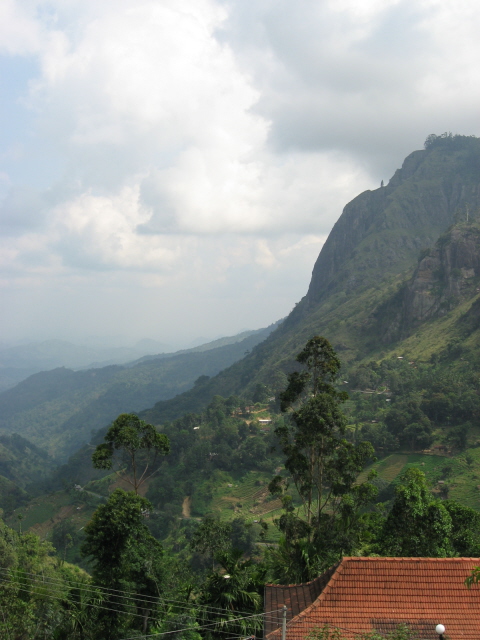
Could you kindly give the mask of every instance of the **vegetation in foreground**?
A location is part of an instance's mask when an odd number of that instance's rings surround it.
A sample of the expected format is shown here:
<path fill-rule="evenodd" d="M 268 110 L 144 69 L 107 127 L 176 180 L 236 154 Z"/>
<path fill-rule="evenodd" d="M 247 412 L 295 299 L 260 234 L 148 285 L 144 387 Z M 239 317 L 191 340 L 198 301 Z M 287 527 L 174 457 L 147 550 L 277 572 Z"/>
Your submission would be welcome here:
<path fill-rule="evenodd" d="M 478 383 L 480 308 L 478 178 L 480 147 L 478 139 L 452 135 L 428 138 L 425 150 L 412 153 L 386 187 L 363 194 L 348 205 L 319 257 L 308 294 L 273 335 L 234 366 L 214 378 L 198 377 L 192 390 L 139 415 L 170 440 L 171 453 L 155 461 L 153 476 L 133 493 L 107 469 L 91 469 L 91 448 L 85 447 L 50 482 L 49 489 L 65 489 L 48 498 L 25 484 L 17 494 L 14 479 L 0 485 L 0 491 L 10 497 L 5 507 L 19 532 L 4 527 L 2 536 L 7 572 L 1 588 L 5 590 L 3 617 L 4 636 L 26 639 L 41 637 L 94 639 L 99 628 L 103 637 L 141 637 L 149 633 L 169 632 L 173 637 L 212 638 L 255 632 L 260 623 L 262 585 L 268 580 L 295 581 L 310 578 L 344 554 L 480 555 L 478 535 L 480 500 L 480 448 Z M 303 346 L 318 331 L 332 338 L 344 361 L 342 379 L 335 379 L 339 362 L 327 341 Z M 20 529 L 41 519 L 41 536 L 51 535 L 57 550 Z M 117 539 L 124 550 L 110 567 L 105 548 Z M 15 445 L 3 442 L 9 470 L 15 470 Z M 106 581 L 110 574 L 119 588 L 113 593 Z M 102 445 L 104 431 L 93 437 L 93 446 Z M 87 570 L 86 574 L 66 562 L 73 559 Z M 26 504 L 28 493 L 36 495 L 36 504 Z M 131 471 L 132 462 L 124 459 L 122 469 Z M 86 429 L 88 414 L 77 415 Z M 68 572 L 78 572 L 76 583 Z"/>
<path fill-rule="evenodd" d="M 228 522 L 212 514 L 200 519 L 172 519 L 162 532 L 162 542 L 155 533 L 161 520 L 152 502 L 138 493 L 147 468 L 161 480 L 170 445 L 166 432 L 160 433 L 133 415 L 120 415 L 93 454 L 94 465 L 111 469 L 113 457 L 118 455 L 120 474 L 131 482 L 133 492 L 117 487 L 97 509 L 84 529 L 80 552 L 89 569 L 88 573 L 66 562 L 67 549 L 74 545 L 72 533 L 54 528 L 56 549 L 33 534 L 17 532 L 2 524 L 0 542 L 2 558 L 2 631 L 5 638 L 28 640 L 35 638 L 110 640 L 164 633 L 189 640 L 217 640 L 227 634 L 257 634 L 262 627 L 263 587 L 267 581 L 297 582 L 311 579 L 346 554 L 429 556 L 480 556 L 480 513 L 431 492 L 424 472 L 412 465 L 399 476 L 392 500 L 378 504 L 378 483 L 366 467 L 373 461 L 374 446 L 359 439 L 360 430 L 347 430 L 348 421 L 342 410 L 346 397 L 335 385 L 341 363 L 327 340 L 318 337 L 309 340 L 297 358 L 301 368 L 290 375 L 281 399 L 282 416 L 269 436 L 275 439 L 284 468 L 272 477 L 269 490 L 281 507 L 270 525 L 278 529 L 277 543 L 267 543 L 268 522 L 250 523 L 239 516 Z M 240 426 L 235 402 L 230 417 L 218 410 L 224 400 L 217 400 L 209 410 L 220 431 L 224 430 L 231 445 L 215 463 L 211 474 L 217 473 L 243 445 L 233 439 Z M 203 435 L 210 450 L 212 433 L 206 428 Z M 390 407 L 384 423 L 392 413 L 398 422 L 398 408 Z M 326 628 L 318 630 L 318 638 L 331 637 Z M 148 459 L 155 453 L 163 454 L 158 464 Z M 155 494 L 153 479 L 148 490 Z M 184 454 L 190 452 L 186 442 Z"/>

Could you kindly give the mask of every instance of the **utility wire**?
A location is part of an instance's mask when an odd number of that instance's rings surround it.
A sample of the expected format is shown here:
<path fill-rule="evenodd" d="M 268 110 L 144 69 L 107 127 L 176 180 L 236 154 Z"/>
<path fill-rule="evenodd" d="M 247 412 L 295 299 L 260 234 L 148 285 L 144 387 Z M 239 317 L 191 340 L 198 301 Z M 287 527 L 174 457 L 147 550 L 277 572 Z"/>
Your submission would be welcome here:
<path fill-rule="evenodd" d="M 216 607 L 194 603 L 189 604 L 185 601 L 171 599 L 161 596 L 150 596 L 101 586 L 67 579 L 61 580 L 32 573 L 21 570 L 22 575 L 30 576 L 31 579 L 55 586 L 62 587 L 66 584 L 75 585 L 77 589 L 92 593 L 98 591 L 102 592 L 112 598 L 121 598 L 135 601 L 147 604 L 168 604 L 172 603 L 179 608 L 190 609 L 192 606 L 206 612 L 225 612 L 231 615 L 232 609 Z M 4 568 L 0 568 L 0 572 L 6 573 L 11 577 L 11 570 Z M 239 613 L 250 614 L 250 612 L 242 611 L 236 611 Z M 125 596 L 120 594 L 127 594 Z"/>
<path fill-rule="evenodd" d="M 192 631 L 215 628 L 215 633 L 227 634 L 233 632 L 230 630 L 224 630 L 217 627 L 221 627 L 245 620 L 250 620 L 267 615 L 263 613 L 259 613 L 248 616 L 240 617 L 228 620 L 221 620 L 204 625 L 198 625 L 170 631 L 160 632 L 142 637 L 145 638 L 150 638 L 169 635 L 186 631 Z M 100 609 L 123 614 L 136 616 L 144 619 L 145 615 L 135 614 L 117 610 L 110 607 L 104 607 L 100 605 L 89 603 L 89 607 L 94 607 Z M 151 617 L 149 621 L 165 624 L 174 624 L 176 620 L 159 620 Z M 31 589 L 26 589 L 19 585 L 17 589 L 22 592 L 31 593 Z M 55 596 L 47 593 L 39 595 L 53 599 L 60 599 Z M 134 636 L 124 640 L 135 640 L 139 636 Z M 235 637 L 244 637 L 243 633 Z M 9 584 L 21 584 L 11 582 Z"/>
<path fill-rule="evenodd" d="M 18 590 L 27 593 L 31 593 L 33 587 L 41 597 L 48 597 L 52 599 L 63 600 L 67 599 L 65 593 L 61 592 L 56 593 L 51 590 L 48 594 L 48 589 L 49 585 L 39 579 L 36 584 L 32 585 L 31 589 L 25 588 L 24 584 L 17 581 L 4 582 L 4 584 L 10 584 L 15 585 Z M 145 619 L 145 615 L 126 610 L 119 610 L 111 606 L 107 606 L 89 602 L 88 606 L 103 610 Z M 164 618 L 158 618 L 158 612 L 156 617 L 155 615 L 148 616 L 151 621 L 166 624 L 175 624 L 176 620 L 173 618 L 165 620 Z M 222 618 L 210 624 L 219 625 L 224 625 L 229 624 L 236 619 L 230 618 Z M 191 614 L 192 618 L 196 618 L 195 605 L 192 604 L 190 607 L 185 607 Z M 259 613 L 258 616 L 263 615 L 265 620 L 270 618 L 275 622 L 278 616 L 271 616 L 267 613 Z M 225 610 L 231 614 L 232 610 Z M 124 606 L 133 606 L 128 603 Z M 187 615 L 183 612 L 178 615 Z M 118 605 L 123 603 L 112 603 Z"/>
<path fill-rule="evenodd" d="M 178 633 L 184 631 L 196 630 L 205 629 L 222 624 L 222 622 L 226 624 L 230 624 L 233 622 L 260 617 L 266 614 L 262 613 L 258 614 L 255 614 L 248 616 L 236 618 L 229 620 L 225 621 L 221 621 L 217 623 L 213 623 L 192 628 L 193 627 L 181 629 L 175 631 L 161 632 L 153 634 L 148 635 L 144 635 L 143 638 L 152 638 L 160 636 L 170 635 L 173 633 Z M 136 640 L 136 637 L 128 637 L 120 640 Z"/>
<path fill-rule="evenodd" d="M 106 607 L 96 604 L 89 603 L 88 607 L 91 607 L 125 615 L 131 615 L 141 617 L 143 620 L 145 616 L 138 614 L 134 614 L 124 611 L 117 610 L 110 607 Z M 177 623 L 177 621 L 173 619 L 169 620 L 163 620 L 151 617 L 149 617 L 149 620 L 154 623 L 171 625 Z M 38 595 L 55 600 L 61 599 L 62 598 L 46 593 Z M 17 587 L 17 590 L 23 592 L 31 594 L 31 590 L 20 587 Z M 203 629 L 203 625 L 188 627 L 189 630 Z M 224 634 L 232 632 L 230 631 L 225 631 L 220 629 L 216 629 L 215 632 Z M 223 620 L 213 624 L 221 625 L 223 623 L 228 623 L 228 620 Z M 175 631 L 165 633 L 175 633 Z M 185 629 L 181 629 L 177 631 L 182 631 Z M 194 620 L 194 616 L 192 616 L 192 620 Z"/>
<path fill-rule="evenodd" d="M 269 614 L 277 613 L 279 610 L 274 611 L 227 619 L 221 619 L 211 623 L 194 627 L 190 627 L 173 631 L 157 633 L 147 637 L 152 637 L 160 635 L 166 635 L 186 630 L 210 628 L 229 625 L 230 626 L 234 623 L 239 621 L 261 617 L 270 617 Z M 90 607 L 127 615 L 138 617 L 144 619 L 145 615 L 115 609 L 112 607 L 106 607 L 99 604 L 89 603 Z M 31 593 L 31 589 L 25 588 L 25 584 L 12 580 L 3 582 L 7 584 L 15 585 L 18 590 L 22 592 Z M 53 599 L 64 599 L 66 594 L 39 593 L 39 595 Z M 150 617 L 151 622 L 167 624 L 174 624 L 176 620 L 159 620 L 158 618 Z M 35 585 L 35 589 L 42 590 L 40 589 L 48 590 L 48 586 L 44 581 L 38 580 L 39 584 Z M 216 632 L 227 633 L 229 631 L 222 631 L 216 628 Z"/>
<path fill-rule="evenodd" d="M 95 592 L 95 590 L 101 591 L 112 597 L 124 598 L 132 600 L 138 600 L 146 603 L 150 602 L 155 604 L 173 603 L 177 604 L 184 608 L 190 608 L 191 606 L 210 611 L 224 611 L 231 614 L 231 609 L 216 607 L 194 603 L 189 604 L 183 601 L 167 598 L 161 596 L 149 596 L 123 590 L 114 589 L 93 584 L 65 579 L 61 580 L 49 577 L 41 576 L 37 574 L 26 572 L 22 570 L 22 574 L 30 576 L 35 580 L 41 579 L 44 582 L 54 585 L 64 586 L 65 584 L 78 585 L 76 588 L 86 591 Z M 5 568 L 0 568 L 0 571 L 11 575 L 10 570 Z M 240 613 L 250 614 L 250 612 L 242 611 L 237 611 Z M 117 594 L 127 594 L 126 596 L 116 595 Z"/>
<path fill-rule="evenodd" d="M 146 617 L 140 614 L 132 613 L 125 611 L 118 610 L 111 607 L 105 607 L 101 605 L 92 603 L 88 603 L 88 606 L 100 609 L 117 613 L 139 617 L 143 619 Z M 48 593 L 39 593 L 38 595 L 56 600 L 64 599 L 64 595 L 52 595 Z M 32 590 L 24 588 L 20 583 L 10 582 L 5 584 L 11 584 L 16 585 L 17 590 L 23 592 L 30 594 Z M 151 618 L 149 619 L 157 622 L 161 622 L 161 620 Z"/>

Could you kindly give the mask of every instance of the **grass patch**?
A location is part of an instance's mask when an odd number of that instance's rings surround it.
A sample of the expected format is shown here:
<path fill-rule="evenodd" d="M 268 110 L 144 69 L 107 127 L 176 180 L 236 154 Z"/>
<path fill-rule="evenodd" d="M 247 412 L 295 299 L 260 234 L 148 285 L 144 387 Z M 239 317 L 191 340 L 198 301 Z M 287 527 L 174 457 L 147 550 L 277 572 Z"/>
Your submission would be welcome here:
<path fill-rule="evenodd" d="M 61 491 L 50 495 L 37 498 L 28 504 L 26 507 L 17 509 L 9 520 L 8 525 L 17 530 L 21 529 L 24 531 L 38 524 L 51 520 L 53 525 L 53 521 L 54 517 L 62 508 L 72 504 L 72 498 L 66 491 Z M 20 521 L 19 516 L 23 516 Z"/>
<path fill-rule="evenodd" d="M 248 522 L 261 519 L 269 524 L 269 530 L 267 541 L 273 542 L 278 539 L 279 534 L 272 521 L 282 513 L 281 502 L 278 498 L 271 496 L 268 490 L 268 485 L 272 475 L 258 471 L 251 471 L 234 483 L 228 483 L 218 487 L 211 502 L 211 511 L 224 520 L 230 520 L 236 517 L 242 517 Z M 232 484 L 231 488 L 227 484 Z"/>
<path fill-rule="evenodd" d="M 400 454 L 392 454 L 382 459 L 371 465 L 362 471 L 358 477 L 358 483 L 365 482 L 370 471 L 375 470 L 378 474 L 379 477 L 389 483 L 393 482 L 395 478 L 399 475 L 408 461 L 408 455 Z"/>

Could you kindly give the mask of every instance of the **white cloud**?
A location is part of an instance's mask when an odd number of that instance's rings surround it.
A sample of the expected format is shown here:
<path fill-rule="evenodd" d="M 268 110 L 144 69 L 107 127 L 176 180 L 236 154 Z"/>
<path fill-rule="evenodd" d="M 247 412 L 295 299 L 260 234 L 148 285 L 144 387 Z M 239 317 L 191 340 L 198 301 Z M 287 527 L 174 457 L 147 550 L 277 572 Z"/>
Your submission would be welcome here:
<path fill-rule="evenodd" d="M 40 49 L 42 37 L 41 30 L 41 26 L 35 18 L 35 13 L 32 4 L 27 0 L 23 3 L 15 2 L 15 0 L 3 0 L 0 4 L 0 52 L 12 55 L 23 55 L 37 53 Z"/>
<path fill-rule="evenodd" d="M 210 0 L 159 3 L 145 0 L 140 2 L 104 3 L 97 14 L 89 1 L 83 6 L 58 4 L 45 37 L 40 56 L 42 75 L 32 86 L 31 105 L 39 111 L 44 134 L 63 152 L 67 162 L 64 182 L 54 188 L 51 200 L 58 201 L 50 216 L 51 240 L 47 249 L 63 257 L 63 264 L 92 269 L 171 269 L 191 247 L 191 235 L 232 234 L 281 235 L 287 233 L 327 231 L 342 205 L 368 181 L 367 175 L 344 154 L 325 152 L 278 157 L 266 146 L 270 122 L 252 110 L 261 96 L 246 73 L 240 68 L 228 44 L 219 42 L 214 34 L 222 25 L 227 12 Z M 257 258 L 266 268 L 277 260 L 262 251 Z"/>
<path fill-rule="evenodd" d="M 261 235 L 318 230 L 324 232 L 329 229 L 342 204 L 355 195 L 368 180 L 367 175 L 344 155 L 331 153 L 308 155 L 292 154 L 288 157 L 279 159 L 268 153 L 259 145 L 250 158 L 235 157 L 234 149 L 190 149 L 181 156 L 177 165 L 148 178 L 149 194 L 148 202 L 153 210 L 152 221 L 146 224 L 146 229 L 161 231 L 165 228 L 165 211 L 168 225 L 185 233 L 257 233 Z"/>
<path fill-rule="evenodd" d="M 389 176 L 408 152 L 420 146 L 428 133 L 449 130 L 460 133 L 480 133 L 478 117 L 479 96 L 475 62 L 480 54 L 480 45 L 477 35 L 480 24 L 480 9 L 477 3 L 467 0 L 457 3 L 441 0 L 377 2 L 319 2 L 308 0 L 295 3 L 258 0 L 253 8 L 250 3 L 228 3 L 231 12 L 222 34 L 223 39 L 233 45 L 237 57 L 252 74 L 262 94 L 256 111 L 272 122 L 270 141 L 279 152 L 286 153 L 291 149 L 310 151 L 341 149 L 380 177 Z"/>
<path fill-rule="evenodd" d="M 56 249 L 63 257 L 66 264 L 91 268 L 110 268 L 153 270 L 162 270 L 170 268 L 177 259 L 180 251 L 173 242 L 163 243 L 150 236 L 136 234 L 134 229 L 148 217 L 139 203 L 138 188 L 124 187 L 117 197 L 94 196 L 89 193 L 83 194 L 73 201 L 58 206 L 54 211 L 54 221 L 52 225 L 57 238 Z"/>
<path fill-rule="evenodd" d="M 33 282 L 51 307 L 60 304 L 62 296 L 71 299 L 71 315 L 63 309 L 62 320 L 80 328 L 86 319 L 76 312 L 75 291 L 85 301 L 90 294 L 106 319 L 108 307 L 119 309 L 122 295 L 132 295 L 165 329 L 190 322 L 187 300 L 191 300 L 199 323 L 240 328 L 274 320 L 288 311 L 306 291 L 311 268 L 328 231 L 347 202 L 358 193 L 388 179 L 407 153 L 420 146 L 429 132 L 479 133 L 478 114 L 480 91 L 478 81 L 480 6 L 470 0 L 418 0 L 325 0 L 257 0 L 253 2 L 218 0 L 6 0 L 0 5 L 0 55 L 32 57 L 38 64 L 38 74 L 31 78 L 27 103 L 31 111 L 31 134 L 17 137 L 0 156 L 0 187 L 5 195 L 0 213 L 4 236 L 0 243 L 8 292 L 17 285 L 19 297 L 9 297 L 10 328 L 26 305 Z M 42 164 L 62 160 L 63 176 L 42 193 L 24 187 L 35 173 L 32 150 L 42 141 Z M 164 313 L 151 301 L 154 288 L 170 310 Z M 19 168 L 24 164 L 25 181 L 18 180 Z M 230 300 L 227 311 L 220 307 L 224 299 Z M 22 148 L 14 160 L 11 150 Z"/>

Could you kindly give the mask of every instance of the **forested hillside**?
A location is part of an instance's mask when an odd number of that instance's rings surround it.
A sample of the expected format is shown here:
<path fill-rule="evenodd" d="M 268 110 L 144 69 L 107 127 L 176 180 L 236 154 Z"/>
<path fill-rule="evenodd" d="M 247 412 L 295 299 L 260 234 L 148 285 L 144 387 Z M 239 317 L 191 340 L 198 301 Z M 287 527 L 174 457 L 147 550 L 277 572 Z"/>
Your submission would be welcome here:
<path fill-rule="evenodd" d="M 0 429 L 8 433 L 18 433 L 49 452 L 52 458 L 62 460 L 89 439 L 92 433 L 105 426 L 122 411 L 141 411 L 160 399 L 168 399 L 195 385 L 201 385 L 211 376 L 238 360 L 270 333 L 272 327 L 229 338 L 225 338 L 203 346 L 173 354 L 163 354 L 157 357 L 144 358 L 129 365 L 104 367 L 82 371 L 74 371 L 64 368 L 35 374 L 15 387 L 0 394 Z"/>
<path fill-rule="evenodd" d="M 312 335 L 326 335 L 339 352 L 346 373 L 352 364 L 373 358 L 381 358 L 391 350 L 413 350 L 413 355 L 439 353 L 449 341 L 459 339 L 457 316 L 468 313 L 478 293 L 480 273 L 478 269 L 478 228 L 475 223 L 480 217 L 480 138 L 445 135 L 428 137 L 424 150 L 412 152 L 386 186 L 362 193 L 347 205 L 331 232 L 316 262 L 308 292 L 282 324 L 247 356 L 209 381 L 200 389 L 194 389 L 171 400 L 158 402 L 145 416 L 150 420 L 159 423 L 204 406 L 215 393 L 226 396 L 247 390 L 251 393 L 257 384 L 265 384 L 273 391 L 280 389 L 284 381 L 283 374 L 294 365 L 294 356 Z M 469 345 L 478 341 L 473 324 L 465 319 L 461 322 L 472 329 Z M 422 335 L 414 348 L 412 341 L 419 330 Z M 438 341 L 429 339 L 427 335 L 440 337 Z M 424 309 L 427 298 L 432 300 L 428 307 Z M 429 280 L 422 289 L 427 272 Z M 454 223 L 457 228 L 448 231 Z"/>
<path fill-rule="evenodd" d="M 309 291 L 283 323 L 253 349 L 244 341 L 234 345 L 239 360 L 210 379 L 204 368 L 232 356 L 231 346 L 167 359 L 160 377 L 152 380 L 157 361 L 148 359 L 128 368 L 99 369 L 101 386 L 90 371 L 80 373 L 90 396 L 82 408 L 82 392 L 74 373 L 61 370 L 28 382 L 22 415 L 19 411 L 21 394 L 1 395 L 3 418 L 48 441 L 52 451 L 68 452 L 95 423 L 100 429 L 63 465 L 44 478 L 40 475 L 44 453 L 18 436 L 4 437 L 0 470 L 11 482 L 2 498 L 10 527 L 0 528 L 6 570 L 0 588 L 8 603 L 0 628 L 10 632 L 18 626 L 27 638 L 36 623 L 48 637 L 114 640 L 166 633 L 193 640 L 261 634 L 262 592 L 266 581 L 288 583 L 310 581 L 345 555 L 425 556 L 429 557 L 480 556 L 480 371 L 480 139 L 446 135 L 428 137 L 425 150 L 412 153 L 387 186 L 360 195 L 346 207 L 317 259 Z M 192 389 L 138 413 L 138 401 L 161 400 L 158 384 L 182 387 L 188 365 Z M 45 412 L 34 428 L 29 422 L 38 406 Z M 29 501 L 27 482 L 36 481 L 36 498 Z M 19 460 L 23 454 L 33 470 L 28 476 Z M 55 550 L 30 532 L 53 541 Z M 82 564 L 89 576 L 65 561 Z M 45 587 L 44 575 L 56 588 Z M 19 592 L 29 596 L 19 603 Z"/>

